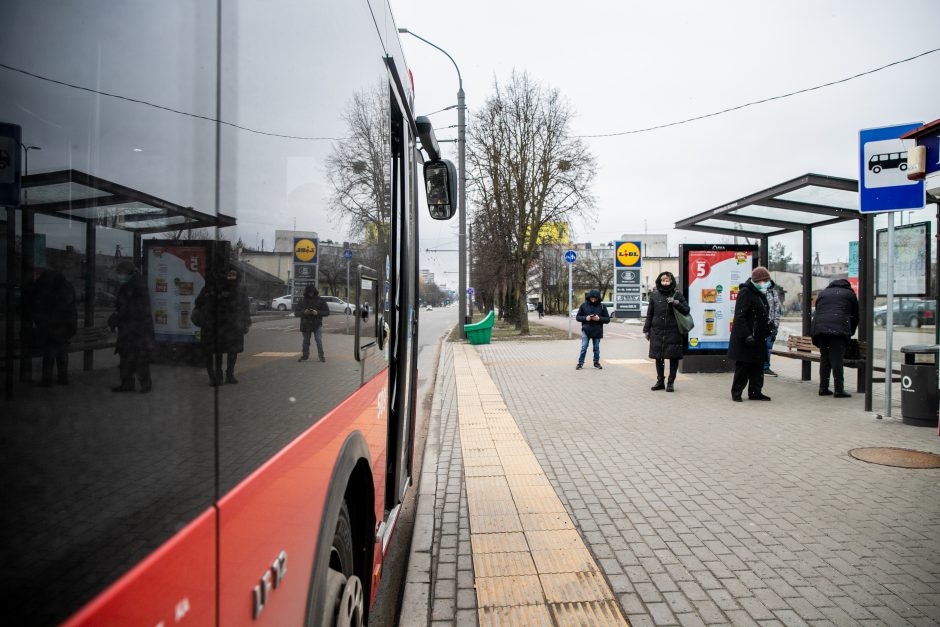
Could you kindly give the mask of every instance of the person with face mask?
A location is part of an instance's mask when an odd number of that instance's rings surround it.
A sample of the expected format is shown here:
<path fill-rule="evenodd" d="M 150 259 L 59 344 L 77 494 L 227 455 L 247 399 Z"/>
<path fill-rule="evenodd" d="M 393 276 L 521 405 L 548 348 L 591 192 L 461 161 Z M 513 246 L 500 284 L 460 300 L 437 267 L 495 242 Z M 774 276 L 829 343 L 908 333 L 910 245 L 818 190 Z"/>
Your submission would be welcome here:
<path fill-rule="evenodd" d="M 674 384 L 686 339 L 679 329 L 674 310 L 685 315 L 689 314 L 690 308 L 685 298 L 677 289 L 674 275 L 670 272 L 661 272 L 655 282 L 656 288 L 650 296 L 643 332 L 650 344 L 648 356 L 656 361 L 657 381 L 650 389 L 656 391 L 664 389 L 668 392 L 674 392 Z M 665 377 L 665 359 L 670 361 L 668 381 Z"/>
<path fill-rule="evenodd" d="M 764 380 L 763 367 L 766 355 L 766 339 L 770 334 L 769 307 L 766 294 L 771 285 L 771 278 L 768 270 L 762 266 L 757 266 L 752 272 L 751 278 L 740 285 L 735 307 L 733 324 L 729 342 L 728 358 L 736 362 L 731 392 L 732 401 L 741 402 L 743 389 L 748 387 L 748 396 L 749 400 L 771 401 L 770 397 L 763 394 L 762 389 Z"/>
<path fill-rule="evenodd" d="M 608 324 L 610 320 L 609 314 L 605 306 L 600 301 L 601 295 L 598 289 L 592 289 L 587 294 L 585 300 L 580 306 L 576 315 L 576 320 L 582 323 L 582 343 L 576 370 L 582 370 L 587 351 L 589 342 L 593 343 L 593 364 L 595 369 L 604 369 L 600 363 L 600 341 L 603 336 L 603 325 Z"/>
<path fill-rule="evenodd" d="M 120 286 L 117 293 L 115 312 L 109 317 L 108 325 L 112 330 L 117 329 L 118 334 L 115 352 L 119 355 L 120 361 L 119 368 L 121 384 L 111 389 L 115 392 L 132 392 L 135 388 L 135 375 L 140 384 L 140 392 L 145 393 L 150 392 L 152 388 L 150 369 L 150 361 L 154 338 L 153 320 L 151 314 L 149 295 L 144 278 L 131 261 L 121 261 L 116 268 L 116 273 Z"/>
<path fill-rule="evenodd" d="M 777 337 L 781 315 L 781 303 L 780 296 L 775 283 L 771 279 L 769 288 L 765 291 L 769 309 L 769 322 L 770 334 L 766 341 L 766 347 L 767 349 L 763 368 L 765 376 L 777 377 L 778 376 L 770 367 L 771 350 L 772 350 Z"/>
<path fill-rule="evenodd" d="M 854 291 L 846 279 L 835 279 L 817 296 L 815 312 L 812 322 L 811 333 L 813 344 L 821 349 L 819 395 L 824 396 L 832 395 L 836 398 L 847 398 L 852 395 L 845 391 L 843 361 L 847 345 L 857 329 L 859 322 L 859 303 Z M 829 388 L 830 372 L 834 383 L 834 394 Z"/>
<path fill-rule="evenodd" d="M 316 343 L 319 362 L 326 362 L 322 340 L 322 318 L 330 315 L 329 305 L 319 295 L 318 289 L 313 285 L 306 285 L 303 297 L 295 309 L 295 316 L 300 317 L 300 328 L 303 337 L 302 348 L 302 355 L 298 361 L 303 362 L 309 359 L 311 333 L 313 335 Z"/>
<path fill-rule="evenodd" d="M 244 352 L 244 337 L 251 325 L 249 300 L 245 289 L 240 283 L 238 270 L 232 266 L 219 273 L 213 273 L 196 299 L 195 308 L 199 313 L 200 339 L 206 358 L 206 366 L 210 386 L 217 386 L 223 383 L 232 384 L 239 383 L 234 374 L 238 353 Z M 222 371 L 222 355 L 226 355 L 226 368 L 224 378 Z"/>

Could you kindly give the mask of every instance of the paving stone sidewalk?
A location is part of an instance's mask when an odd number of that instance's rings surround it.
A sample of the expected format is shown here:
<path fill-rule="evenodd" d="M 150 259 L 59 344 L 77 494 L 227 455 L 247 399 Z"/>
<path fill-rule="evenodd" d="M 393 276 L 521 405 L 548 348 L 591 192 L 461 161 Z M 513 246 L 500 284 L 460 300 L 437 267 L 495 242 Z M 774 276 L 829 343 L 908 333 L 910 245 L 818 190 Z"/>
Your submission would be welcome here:
<path fill-rule="evenodd" d="M 498 343 L 476 348 L 516 421 L 633 625 L 763 624 L 768 625 L 940 625 L 940 470 L 909 470 L 862 463 L 847 456 L 848 449 L 867 446 L 894 446 L 940 453 L 936 430 L 906 426 L 896 419 L 877 420 L 863 411 L 861 394 L 845 400 L 817 397 L 814 382 L 802 383 L 782 363 L 780 379 L 768 379 L 765 391 L 775 399 L 769 403 L 729 401 L 730 375 L 679 375 L 676 394 L 650 391 L 654 366 L 645 360 L 646 342 L 634 340 L 603 340 L 604 370 L 574 371 L 578 342 Z M 435 624 L 476 624 L 469 531 L 449 345 L 445 344 L 434 403 L 440 410 L 440 448 L 434 497 L 434 541 L 428 618 Z"/>

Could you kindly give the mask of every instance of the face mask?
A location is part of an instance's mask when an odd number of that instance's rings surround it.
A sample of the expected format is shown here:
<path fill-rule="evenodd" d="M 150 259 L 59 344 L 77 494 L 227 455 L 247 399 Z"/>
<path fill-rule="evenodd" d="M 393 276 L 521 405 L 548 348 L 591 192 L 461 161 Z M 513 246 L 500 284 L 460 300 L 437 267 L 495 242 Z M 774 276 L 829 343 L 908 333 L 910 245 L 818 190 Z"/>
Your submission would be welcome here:
<path fill-rule="evenodd" d="M 769 289 L 770 285 L 770 282 L 766 281 L 762 282 L 756 283 L 756 285 L 760 291 L 765 292 Z"/>
<path fill-rule="evenodd" d="M 122 284 L 126 284 L 129 280 L 130 279 L 130 275 L 122 274 L 117 276 L 118 281 Z"/>

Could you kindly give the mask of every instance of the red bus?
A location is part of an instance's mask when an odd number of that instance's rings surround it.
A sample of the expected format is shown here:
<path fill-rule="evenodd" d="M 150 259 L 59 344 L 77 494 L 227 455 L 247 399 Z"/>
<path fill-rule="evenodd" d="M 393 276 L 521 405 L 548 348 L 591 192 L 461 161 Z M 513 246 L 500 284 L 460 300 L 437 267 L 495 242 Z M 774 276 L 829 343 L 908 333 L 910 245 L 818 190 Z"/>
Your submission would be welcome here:
<path fill-rule="evenodd" d="M 0 199 L 4 396 L 0 421 L 0 617 L 9 625 L 360 625 L 366 620 L 411 474 L 416 387 L 418 150 L 412 83 L 386 1 L 258 3 L 252 0 L 105 2 L 5 2 L 0 9 Z M 453 216 L 453 167 L 429 149 L 426 180 L 436 219 Z M 295 311 L 266 310 L 271 299 L 291 292 Z M 310 288 L 342 308 L 320 308 Z"/>

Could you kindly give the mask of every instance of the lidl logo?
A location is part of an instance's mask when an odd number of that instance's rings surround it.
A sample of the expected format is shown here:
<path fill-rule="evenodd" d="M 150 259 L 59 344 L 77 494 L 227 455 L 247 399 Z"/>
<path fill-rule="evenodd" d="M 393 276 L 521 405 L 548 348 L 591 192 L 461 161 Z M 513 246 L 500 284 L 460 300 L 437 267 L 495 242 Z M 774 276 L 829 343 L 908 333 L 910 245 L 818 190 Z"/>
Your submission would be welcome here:
<path fill-rule="evenodd" d="M 621 242 L 617 244 L 616 253 L 616 265 L 620 267 L 627 267 L 639 265 L 641 258 L 640 250 L 637 244 L 633 242 Z"/>
<path fill-rule="evenodd" d="M 317 244 L 315 240 L 304 238 L 295 239 L 294 252 L 295 261 L 305 263 L 316 262 L 317 252 Z"/>

